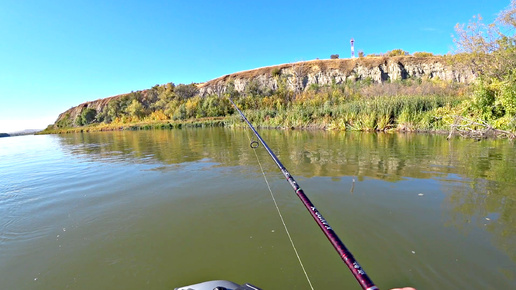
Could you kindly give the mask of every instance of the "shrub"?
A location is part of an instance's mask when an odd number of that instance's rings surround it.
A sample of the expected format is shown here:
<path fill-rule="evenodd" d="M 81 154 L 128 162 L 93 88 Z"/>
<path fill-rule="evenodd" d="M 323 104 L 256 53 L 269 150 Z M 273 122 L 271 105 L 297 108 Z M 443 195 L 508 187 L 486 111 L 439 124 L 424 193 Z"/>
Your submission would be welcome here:
<path fill-rule="evenodd" d="M 333 54 L 329 57 L 332 59 L 339 59 L 339 54 Z"/>
<path fill-rule="evenodd" d="M 194 84 L 193 83 L 188 85 L 182 84 L 177 85 L 174 89 L 175 94 L 179 97 L 183 99 L 188 99 L 193 97 L 199 93 L 199 91 L 198 87 Z"/>
<path fill-rule="evenodd" d="M 71 127 L 72 125 L 72 120 L 70 119 L 70 115 L 68 112 L 65 116 L 58 121 L 57 120 L 56 126 L 59 128 L 64 128 Z"/>
<path fill-rule="evenodd" d="M 406 56 L 410 54 L 408 52 L 401 49 L 395 49 L 391 51 L 388 51 L 386 54 L 386 56 L 390 57 L 399 56 Z"/>
<path fill-rule="evenodd" d="M 95 120 L 97 113 L 98 112 L 94 109 L 90 108 L 86 108 L 81 111 L 81 114 L 76 117 L 75 124 L 79 126 L 87 125 L 91 123 Z"/>
<path fill-rule="evenodd" d="M 281 74 L 281 70 L 277 67 L 276 67 L 272 69 L 271 74 L 274 77 L 276 77 L 280 75 Z"/>
<path fill-rule="evenodd" d="M 434 56 L 434 54 L 429 52 L 415 52 L 413 55 L 416 57 L 429 57 Z"/>

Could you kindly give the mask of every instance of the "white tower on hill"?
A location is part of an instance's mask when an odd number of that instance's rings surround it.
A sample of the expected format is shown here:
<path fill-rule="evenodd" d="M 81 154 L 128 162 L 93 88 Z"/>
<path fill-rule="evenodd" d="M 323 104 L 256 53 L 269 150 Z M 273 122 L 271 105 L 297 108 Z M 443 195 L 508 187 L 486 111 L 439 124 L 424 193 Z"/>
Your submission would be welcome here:
<path fill-rule="evenodd" d="M 354 40 L 353 37 L 350 41 L 351 45 L 351 58 L 355 58 L 354 47 Z"/>

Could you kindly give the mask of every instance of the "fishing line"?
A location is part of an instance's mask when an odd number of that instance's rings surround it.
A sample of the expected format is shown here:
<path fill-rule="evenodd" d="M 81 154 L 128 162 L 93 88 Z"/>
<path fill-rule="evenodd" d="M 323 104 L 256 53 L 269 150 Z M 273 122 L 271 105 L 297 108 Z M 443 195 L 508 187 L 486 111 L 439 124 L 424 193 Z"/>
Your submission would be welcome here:
<path fill-rule="evenodd" d="M 283 174 L 288 182 L 292 187 L 294 191 L 319 227 L 337 252 L 342 260 L 349 269 L 360 285 L 365 290 L 377 290 L 378 288 L 372 281 L 335 232 L 328 222 L 317 209 L 292 176 L 273 152 L 253 126 L 232 100 L 228 97 L 229 101 L 230 101 L 259 141 L 263 146 Z"/>
<path fill-rule="evenodd" d="M 256 152 L 256 150 L 253 150 L 265 181 L 277 211 L 286 233 L 290 241 L 292 247 L 295 253 L 300 265 L 309 284 L 311 289 L 314 290 L 313 286 L 310 280 L 306 270 L 303 264 L 300 256 L 296 248 L 285 221 L 283 217 L 274 195 L 267 178 L 262 165 Z M 251 139 L 250 134 L 249 136 L 249 131 L 246 130 L 250 143 L 251 148 L 255 149 L 258 148 L 258 142 Z"/>

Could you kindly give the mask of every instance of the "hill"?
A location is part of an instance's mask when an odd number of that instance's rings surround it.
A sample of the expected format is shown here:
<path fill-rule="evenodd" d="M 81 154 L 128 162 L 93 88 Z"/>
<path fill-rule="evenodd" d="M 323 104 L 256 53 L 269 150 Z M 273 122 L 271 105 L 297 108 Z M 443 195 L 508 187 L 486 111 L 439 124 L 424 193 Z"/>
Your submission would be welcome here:
<path fill-rule="evenodd" d="M 265 67 L 229 74 L 200 84 L 182 85 L 175 86 L 171 83 L 141 91 L 109 97 L 83 103 L 68 110 L 59 115 L 53 127 L 58 128 L 79 126 L 95 122 L 111 123 L 117 118 L 128 120 L 128 116 L 124 116 L 117 111 L 130 109 L 134 113 L 132 117 L 141 117 L 158 112 L 169 116 L 155 116 L 155 119 L 163 120 L 169 118 L 173 118 L 173 112 L 166 113 L 168 104 L 156 105 L 160 101 L 167 103 L 172 102 L 173 98 L 161 98 L 163 92 L 169 91 L 185 99 L 196 96 L 203 97 L 228 93 L 243 95 L 260 95 L 265 96 L 274 94 L 280 90 L 288 91 L 295 95 L 313 88 L 317 88 L 361 82 L 383 84 L 406 80 L 438 80 L 457 83 L 469 83 L 475 79 L 474 74 L 466 69 L 454 68 L 444 56 L 421 57 L 405 56 L 396 57 L 367 57 L 351 59 L 335 59 L 306 61 Z M 108 107 L 111 102 L 112 108 Z"/>

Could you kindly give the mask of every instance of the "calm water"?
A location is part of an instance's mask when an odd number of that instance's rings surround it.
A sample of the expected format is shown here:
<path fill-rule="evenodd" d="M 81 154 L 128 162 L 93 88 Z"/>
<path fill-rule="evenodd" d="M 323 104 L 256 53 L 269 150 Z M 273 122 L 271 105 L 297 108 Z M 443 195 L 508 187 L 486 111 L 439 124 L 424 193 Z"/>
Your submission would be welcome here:
<path fill-rule="evenodd" d="M 212 279 L 226 279 L 241 283 L 250 282 L 266 289 L 309 289 L 308 285 L 281 224 L 248 139 L 248 131 L 217 128 L 163 131 L 119 132 L 0 138 L 0 289 L 168 289 Z M 516 286 L 516 147 L 507 140 L 446 140 L 444 136 L 368 134 L 294 131 L 261 131 L 262 135 L 380 289 L 410 285 L 423 289 L 508 289 Z M 358 285 L 261 146 L 257 153 L 315 289 L 359 289 Z"/>

